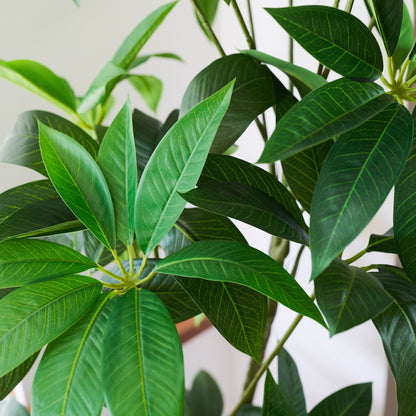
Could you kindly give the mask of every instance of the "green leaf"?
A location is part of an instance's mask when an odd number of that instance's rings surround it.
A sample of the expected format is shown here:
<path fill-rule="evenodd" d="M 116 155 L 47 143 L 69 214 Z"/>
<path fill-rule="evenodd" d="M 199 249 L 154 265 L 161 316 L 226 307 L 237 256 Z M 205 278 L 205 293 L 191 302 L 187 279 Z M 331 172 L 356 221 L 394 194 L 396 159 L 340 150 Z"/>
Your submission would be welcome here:
<path fill-rule="evenodd" d="M 163 53 L 157 53 L 149 55 L 143 55 L 136 57 L 130 65 L 128 69 L 130 70 L 135 68 L 147 62 L 149 59 L 154 58 L 162 58 L 176 60 L 182 62 L 183 62 L 183 59 L 179 56 L 173 53 L 170 53 L 167 52 Z"/>
<path fill-rule="evenodd" d="M 137 241 L 144 254 L 148 255 L 175 223 L 187 203 L 177 194 L 189 191 L 194 187 L 201 172 L 216 132 L 221 121 L 229 105 L 233 83 L 230 83 L 221 90 L 192 109 L 176 123 L 163 138 L 152 155 L 142 175 L 137 192 L 135 208 L 135 225 Z"/>
<path fill-rule="evenodd" d="M 406 59 L 412 49 L 413 43 L 413 25 L 411 16 L 405 3 L 403 1 L 403 15 L 400 33 L 396 48 L 392 56 L 395 68 L 400 68 Z M 394 10 L 396 13 L 396 8 Z"/>
<path fill-rule="evenodd" d="M 273 378 L 269 370 L 267 370 L 264 388 L 263 404 L 261 416 L 288 416 L 289 414 L 286 401 L 280 388 L 276 383 Z"/>
<path fill-rule="evenodd" d="M 94 234 L 103 244 L 110 248 L 115 246 L 115 221 L 112 201 L 109 189 L 104 177 L 96 162 L 84 148 L 71 138 L 42 124 L 39 124 L 39 138 L 42 155 L 49 177 L 63 200 L 74 213 Z"/>
<path fill-rule="evenodd" d="M 197 3 L 200 8 L 200 9 L 210 25 L 212 26 L 213 23 L 217 12 L 217 9 L 219 0 L 196 0 Z M 208 38 L 208 39 L 212 40 L 210 35 L 205 29 L 197 12 L 195 14 L 198 22 L 201 28 L 205 34 Z"/>
<path fill-rule="evenodd" d="M 239 53 L 250 56 L 262 62 L 273 66 L 284 72 L 290 79 L 298 90 L 302 97 L 303 96 L 307 95 L 310 91 L 318 88 L 326 84 L 328 82 L 323 77 L 302 67 L 293 64 L 264 53 L 254 50 L 244 50 Z"/>
<path fill-rule="evenodd" d="M 350 386 L 340 390 L 325 399 L 313 408 L 309 414 L 309 416 L 332 416 L 336 415 L 351 416 L 368 416 L 371 408 L 372 396 L 372 383 L 363 383 Z"/>
<path fill-rule="evenodd" d="M 374 274 L 382 283 L 386 291 L 392 298 L 394 303 L 373 321 L 382 339 L 386 355 L 396 382 L 396 391 L 398 407 L 398 415 L 403 416 L 412 416 L 416 407 L 416 295 L 416 289 L 414 285 L 406 279 L 394 273 L 389 272 Z"/>
<path fill-rule="evenodd" d="M 110 300 L 111 294 L 107 293 L 101 295 L 95 305 L 89 310 L 87 314 L 67 331 L 48 345 L 43 355 L 33 383 L 32 398 L 32 416 L 78 415 L 93 416 L 100 414 L 104 401 L 101 380 L 101 347 L 105 326 L 113 304 Z"/>
<path fill-rule="evenodd" d="M 267 142 L 259 163 L 271 163 L 277 160 L 286 158 L 306 149 L 340 134 L 353 129 L 373 117 L 393 102 L 393 97 L 385 93 L 381 87 L 373 83 L 359 83 L 345 78 L 341 78 L 313 91 L 302 100 L 293 106 L 281 119 L 278 123 L 275 130 Z"/>
<path fill-rule="evenodd" d="M 103 344 L 102 375 L 105 399 L 111 415 L 118 416 L 137 414 L 183 416 L 184 377 L 183 370 L 183 359 L 180 341 L 173 322 L 170 316 L 158 298 L 150 292 L 143 289 L 139 290 L 131 289 L 128 293 L 119 298 L 114 306 L 106 327 Z"/>
<path fill-rule="evenodd" d="M 218 130 L 211 152 L 216 153 L 222 153 L 230 147 L 241 135 L 255 118 L 277 102 L 273 93 L 274 89 L 274 78 L 272 73 L 265 65 L 261 65 L 253 59 L 243 55 L 235 54 L 218 59 L 205 68 L 192 80 L 185 93 L 182 101 L 180 113 L 184 114 L 202 100 L 208 97 L 226 84 L 235 79 L 234 92 L 227 112 Z M 283 99 L 283 96 L 278 98 Z"/>
<path fill-rule="evenodd" d="M 282 8 L 266 9 L 277 22 L 304 48 L 321 63 L 327 67 L 344 76 L 354 78 L 358 80 L 376 80 L 380 76 L 383 69 L 383 63 L 381 51 L 376 40 L 369 29 L 358 19 L 350 14 L 332 7 L 322 6 L 300 6 Z"/>
<path fill-rule="evenodd" d="M 316 184 L 318 180 L 320 172 L 329 151 L 333 145 L 333 141 L 329 140 L 300 152 L 286 159 L 281 162 L 284 174 L 287 182 L 291 190 L 301 204 L 307 212 L 310 212 L 312 199 Z"/>
<path fill-rule="evenodd" d="M 30 415 L 27 409 L 13 398 L 11 395 L 4 400 L 0 402 L 0 413 L 9 416 L 28 416 Z"/>
<path fill-rule="evenodd" d="M 315 288 L 318 304 L 328 323 L 331 336 L 349 329 L 377 316 L 391 304 L 391 298 L 385 294 L 382 284 L 370 274 L 357 267 L 351 266 L 344 262 L 340 259 L 336 258 L 331 264 L 315 281 Z"/>
<path fill-rule="evenodd" d="M 46 344 L 54 339 L 77 321 L 87 312 L 101 292 L 102 285 L 94 279 L 83 276 L 70 276 L 31 284 L 17 289 L 10 293 L 0 301 L 0 315 L 2 322 L 0 329 L 0 375 L 4 375 L 20 364 Z"/>
<path fill-rule="evenodd" d="M 7 240 L 0 243 L 0 288 L 13 287 L 18 287 L 45 278 L 49 279 L 81 272 L 97 266 L 94 262 L 76 251 L 64 246 L 47 241 L 30 239 L 18 239 L 16 240 Z"/>
<path fill-rule="evenodd" d="M 0 151 L 0 162 L 9 163 L 26 167 L 34 170 L 47 177 L 47 173 L 43 163 L 39 147 L 39 140 L 38 121 L 73 138 L 81 144 L 91 155 L 95 160 L 98 152 L 98 145 L 86 132 L 66 119 L 52 113 L 36 110 L 22 113 L 18 118 L 10 135 L 4 143 Z"/>
<path fill-rule="evenodd" d="M 278 355 L 278 377 L 279 387 L 288 409 L 287 414 L 289 416 L 307 416 L 305 399 L 302 385 L 295 362 L 286 350 L 282 349 Z"/>
<path fill-rule="evenodd" d="M 50 102 L 71 115 L 76 111 L 76 99 L 73 90 L 65 79 L 59 77 L 46 67 L 39 63 L 33 61 L 25 60 L 6 61 L 0 60 L 0 77 L 4 78 L 20 86 Z"/>
<path fill-rule="evenodd" d="M 83 233 L 84 238 L 83 247 L 87 256 L 94 261 L 102 266 L 104 266 L 114 261 L 114 256 L 111 250 L 106 247 L 88 230 L 84 230 Z M 120 257 L 126 250 L 126 246 L 118 240 L 116 244 L 115 250 Z"/>
<path fill-rule="evenodd" d="M 371 234 L 369 240 L 367 251 L 368 252 L 376 251 L 380 252 L 391 253 L 397 254 L 397 244 L 393 234 L 393 228 L 392 228 L 382 235 L 375 234 Z"/>
<path fill-rule="evenodd" d="M 195 377 L 193 381 L 191 390 L 186 394 L 185 398 L 187 410 L 187 416 L 221 416 L 223 408 L 223 401 L 221 392 L 216 382 L 210 374 L 205 371 L 201 370 Z"/>
<path fill-rule="evenodd" d="M 267 296 L 297 312 L 313 319 L 325 326 L 322 317 L 313 302 L 298 284 L 280 265 L 267 255 L 242 243 L 229 241 L 199 241 L 167 257 L 159 262 L 155 269 L 156 272 L 177 275 L 187 277 L 234 283 L 249 287 Z"/>
<path fill-rule="evenodd" d="M 356 129 L 340 137 L 332 148 L 323 167 L 314 192 L 311 211 L 310 241 L 312 260 L 312 278 L 318 276 L 343 249 L 362 231 L 379 209 L 399 176 L 408 156 L 413 137 L 413 120 L 405 107 L 394 104 Z"/>
<path fill-rule="evenodd" d="M 127 245 L 132 245 L 134 236 L 134 204 L 137 185 L 137 173 L 134 138 L 133 131 L 131 110 L 129 101 L 128 100 L 113 121 L 107 131 L 100 146 L 97 162 L 105 178 L 109 188 L 114 207 L 114 211 L 116 224 L 116 232 L 117 238 Z"/>
<path fill-rule="evenodd" d="M 370 7 L 376 20 L 377 27 L 382 39 L 388 56 L 392 56 L 396 49 L 400 35 L 403 18 L 403 0 L 369 0 Z"/>
<path fill-rule="evenodd" d="M 129 81 L 133 86 L 136 90 L 142 97 L 147 106 L 154 112 L 156 112 L 162 94 L 163 86 L 162 81 L 158 78 L 154 76 L 146 75 L 130 75 L 128 78 Z"/>
<path fill-rule="evenodd" d="M 237 416 L 261 416 L 262 409 L 260 407 L 249 405 L 243 405 L 237 414 Z"/>

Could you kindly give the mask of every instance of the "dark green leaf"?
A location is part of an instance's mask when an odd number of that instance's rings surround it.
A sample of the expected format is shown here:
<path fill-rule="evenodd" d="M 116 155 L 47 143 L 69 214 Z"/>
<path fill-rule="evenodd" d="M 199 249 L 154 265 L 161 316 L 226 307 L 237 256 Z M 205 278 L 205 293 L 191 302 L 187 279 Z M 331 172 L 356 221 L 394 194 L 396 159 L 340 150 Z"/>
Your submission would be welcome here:
<path fill-rule="evenodd" d="M 382 285 L 370 274 L 357 267 L 350 266 L 337 257 L 331 264 L 315 281 L 316 296 L 318 304 L 328 323 L 331 336 L 351 328 L 373 318 L 379 314 L 391 304 L 391 299 L 385 293 Z"/>
<path fill-rule="evenodd" d="M 222 153 L 230 147 L 241 135 L 257 116 L 276 103 L 274 92 L 274 80 L 270 69 L 247 56 L 235 54 L 218 59 L 203 70 L 192 80 L 185 93 L 181 106 L 181 115 L 185 113 L 202 100 L 208 97 L 229 82 L 235 79 L 235 88 L 229 108 L 218 130 L 211 152 Z"/>
<path fill-rule="evenodd" d="M 46 344 L 51 341 L 71 326 L 87 312 L 101 292 L 101 284 L 94 279 L 83 276 L 70 276 L 31 284 L 17 289 L 10 293 L 0 301 L 0 315 L 2 322 L 0 329 L 0 375 L 4 375 L 20 364 Z"/>
<path fill-rule="evenodd" d="M 163 86 L 162 81 L 158 78 L 154 76 L 146 75 L 129 75 L 128 80 L 142 97 L 147 106 L 154 112 L 156 112 L 162 94 Z"/>
<path fill-rule="evenodd" d="M 103 345 L 102 376 L 105 399 L 111 415 L 116 416 L 130 416 L 134 414 L 183 416 L 184 377 L 183 370 L 183 359 L 180 341 L 173 322 L 170 316 L 158 298 L 150 292 L 143 289 L 139 290 L 131 289 L 128 293 L 119 298 L 114 306 L 106 327 Z"/>
<path fill-rule="evenodd" d="M 310 241 L 312 260 L 312 278 L 318 276 L 343 249 L 359 234 L 377 212 L 395 183 L 403 168 L 410 150 L 413 136 L 413 120 L 405 107 L 394 104 L 356 129 L 340 137 L 332 148 L 323 167 L 316 186 L 312 202 L 311 215 Z"/>
<path fill-rule="evenodd" d="M 86 315 L 67 331 L 49 344 L 43 355 L 33 383 L 32 398 L 32 415 L 52 416 L 61 415 L 76 415 L 95 416 L 100 414 L 104 401 L 101 380 L 101 345 L 105 326 L 113 304 L 109 301 L 111 294 L 102 294 L 94 306 L 90 309 Z"/>
<path fill-rule="evenodd" d="M 264 163 L 270 163 L 280 159 L 284 159 L 319 143 L 326 141 L 335 136 L 353 129 L 376 115 L 393 102 L 393 97 L 385 93 L 381 87 L 373 83 L 359 83 L 348 79 L 342 78 L 327 84 L 313 91 L 302 100 L 296 104 L 282 117 L 268 141 L 259 162 Z"/>
<path fill-rule="evenodd" d="M 98 149 L 98 145 L 85 131 L 69 121 L 55 114 L 43 111 L 36 110 L 22 113 L 18 118 L 12 132 L 3 145 L 0 152 L 0 162 L 9 163 L 26 167 L 34 170 L 47 177 L 46 170 L 43 163 L 39 147 L 39 140 L 38 121 L 73 138 L 77 141 L 96 159 Z"/>
<path fill-rule="evenodd" d="M 403 16 L 401 28 L 400 33 L 396 48 L 393 54 L 393 61 L 396 68 L 400 68 L 403 63 L 406 59 L 413 46 L 413 23 L 407 7 L 403 1 Z"/>
<path fill-rule="evenodd" d="M 171 255 L 160 261 L 155 269 L 156 272 L 209 280 L 234 283 L 249 287 L 285 305 L 297 312 L 310 317 L 325 326 L 322 317 L 313 302 L 298 284 L 280 265 L 267 255 L 242 243 L 229 241 L 199 241 Z"/>
<path fill-rule="evenodd" d="M 261 416 L 262 409 L 260 407 L 249 405 L 243 405 L 243 406 L 239 411 L 237 414 L 237 416 Z"/>
<path fill-rule="evenodd" d="M 219 125 L 228 107 L 232 92 L 233 82 L 195 107 L 179 120 L 175 124 L 164 137 L 153 153 L 142 175 L 137 192 L 135 208 L 135 225 L 137 241 L 144 254 L 148 255 L 175 223 L 187 203 L 177 194 L 186 192 L 194 187 L 200 174 Z"/>
<path fill-rule="evenodd" d="M 325 399 L 313 408 L 309 414 L 309 416 L 332 416 L 336 415 L 351 416 L 368 416 L 371 408 L 372 396 L 372 387 L 371 383 L 364 383 L 350 386 L 340 390 Z"/>
<path fill-rule="evenodd" d="M 273 378 L 269 370 L 267 370 L 264 388 L 263 406 L 261 416 L 287 416 L 291 414 L 288 411 L 287 404 L 280 388 L 276 383 Z"/>
<path fill-rule="evenodd" d="M 367 251 L 368 252 L 376 251 L 380 252 L 391 253 L 397 254 L 397 247 L 395 239 L 393 233 L 393 228 L 392 228 L 382 235 L 375 234 L 371 234 L 369 240 Z"/>
<path fill-rule="evenodd" d="M 113 205 L 109 189 L 104 177 L 98 165 L 86 150 L 78 143 L 68 136 L 41 124 L 39 128 L 40 134 L 39 138 L 42 155 L 49 177 L 63 200 L 74 213 L 94 234 L 99 240 L 109 248 L 115 246 L 115 222 Z"/>
<path fill-rule="evenodd" d="M 9 416 L 28 416 L 30 415 L 27 409 L 13 398 L 14 397 L 10 396 L 9 397 L 0 402 L 0 413 Z"/>
<path fill-rule="evenodd" d="M 342 75 L 360 80 L 374 80 L 380 77 L 383 68 L 382 55 L 376 40 L 370 31 L 359 19 L 348 13 L 332 7 L 322 6 L 299 6 L 283 8 L 266 9 L 279 24 L 304 48 L 322 64 Z M 400 30 L 401 17 L 398 29 Z"/>

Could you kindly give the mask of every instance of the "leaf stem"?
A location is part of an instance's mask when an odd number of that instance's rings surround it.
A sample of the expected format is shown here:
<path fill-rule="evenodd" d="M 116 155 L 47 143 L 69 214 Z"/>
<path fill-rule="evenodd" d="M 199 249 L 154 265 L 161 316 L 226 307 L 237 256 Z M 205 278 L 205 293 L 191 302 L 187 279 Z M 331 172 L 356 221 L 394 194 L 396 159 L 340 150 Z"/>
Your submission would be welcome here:
<path fill-rule="evenodd" d="M 256 47 L 255 43 L 245 22 L 240 9 L 237 4 L 236 0 L 231 0 L 231 4 L 233 8 L 236 15 L 237 19 L 244 34 L 248 45 L 250 49 L 256 49 Z"/>
<path fill-rule="evenodd" d="M 351 13 L 354 2 L 354 0 L 348 0 L 348 2 L 346 6 L 345 10 L 347 13 Z"/>
<path fill-rule="evenodd" d="M 368 249 L 369 249 L 382 243 L 391 239 L 391 237 L 387 237 L 378 241 L 368 245 L 367 247 L 348 259 L 345 259 L 344 262 L 348 264 L 350 264 L 364 256 L 368 251 Z"/>
<path fill-rule="evenodd" d="M 251 1 L 249 0 L 247 0 L 247 7 L 250 25 L 251 36 L 256 49 L 256 39 L 255 35 L 254 22 L 252 10 Z"/>
<path fill-rule="evenodd" d="M 128 245 L 127 247 L 129 256 L 129 261 L 130 267 L 129 274 L 132 275 L 134 274 L 134 259 L 135 255 L 133 246 L 132 245 Z"/>
<path fill-rule="evenodd" d="M 115 249 L 111 250 L 111 251 L 115 260 L 121 271 L 124 278 L 124 279 L 128 278 L 129 274 L 126 271 Z"/>
<path fill-rule="evenodd" d="M 291 275 L 295 278 L 300 262 L 301 257 L 305 248 L 305 245 L 302 245 L 299 250 L 296 257 L 291 273 Z"/>
<path fill-rule="evenodd" d="M 142 279 L 137 282 L 137 286 L 143 285 L 145 283 L 151 280 L 157 273 L 154 271 L 152 271 L 148 276 L 143 279 Z"/>
<path fill-rule="evenodd" d="M 98 269 L 105 274 L 121 282 L 124 282 L 124 278 L 108 270 L 101 266 L 102 265 L 97 264 Z"/>

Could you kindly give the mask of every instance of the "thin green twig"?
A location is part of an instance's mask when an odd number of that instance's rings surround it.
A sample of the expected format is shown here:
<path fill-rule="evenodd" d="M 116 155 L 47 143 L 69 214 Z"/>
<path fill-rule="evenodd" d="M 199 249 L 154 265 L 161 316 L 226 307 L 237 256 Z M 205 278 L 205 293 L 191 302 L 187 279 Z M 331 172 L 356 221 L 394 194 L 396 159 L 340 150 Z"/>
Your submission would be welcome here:
<path fill-rule="evenodd" d="M 253 11 L 252 13 L 251 1 L 249 0 L 247 0 L 247 7 L 250 25 L 251 36 L 254 44 L 254 49 L 256 49 L 256 39 L 254 26 Z"/>
<path fill-rule="evenodd" d="M 250 49 L 256 49 L 256 46 L 253 38 L 252 37 L 243 17 L 240 9 L 236 1 L 237 0 L 231 0 L 231 5 L 233 8 L 236 15 L 237 19 L 244 34 L 248 45 Z"/>

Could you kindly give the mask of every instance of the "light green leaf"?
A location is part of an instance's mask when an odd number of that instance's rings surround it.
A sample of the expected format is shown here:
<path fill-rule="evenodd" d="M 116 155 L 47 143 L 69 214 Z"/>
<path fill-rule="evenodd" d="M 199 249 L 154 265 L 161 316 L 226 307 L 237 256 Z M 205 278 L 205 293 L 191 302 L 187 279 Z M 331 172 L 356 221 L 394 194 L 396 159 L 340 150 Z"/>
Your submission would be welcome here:
<path fill-rule="evenodd" d="M 325 162 L 316 186 L 312 202 L 310 236 L 310 243 L 312 259 L 312 278 L 317 277 L 346 246 L 362 231 L 379 209 L 399 176 L 408 156 L 413 137 L 413 122 L 410 114 L 405 107 L 394 104 L 364 124 L 339 138 L 332 148 Z"/>
<path fill-rule="evenodd" d="M 113 303 L 109 301 L 112 296 L 108 293 L 101 295 L 94 306 L 90 309 L 86 315 L 67 331 L 48 345 L 43 355 L 33 383 L 32 398 L 32 416 L 76 415 L 95 416 L 100 414 L 104 401 L 101 380 L 101 345 L 107 320 Z"/>
<path fill-rule="evenodd" d="M 136 57 L 130 65 L 128 69 L 130 70 L 135 68 L 147 62 L 149 59 L 154 58 L 162 58 L 176 60 L 182 62 L 183 62 L 183 59 L 179 56 L 177 54 L 171 53 L 165 52 L 167 53 L 157 53 L 149 55 L 143 55 Z"/>
<path fill-rule="evenodd" d="M 82 276 L 70 276 L 31 284 L 17 289 L 10 293 L 0 301 L 0 316 L 2 323 L 0 330 L 0 375 L 4 375 L 20 364 L 46 344 L 51 341 L 67 329 L 85 314 L 100 294 L 102 286 L 97 280 Z"/>
<path fill-rule="evenodd" d="M 269 370 L 267 370 L 264 388 L 263 404 L 261 416 L 289 416 L 287 405 L 285 399 L 281 390 L 274 380 Z"/>
<path fill-rule="evenodd" d="M 112 416 L 130 416 L 134 414 L 183 416 L 184 379 L 182 350 L 179 338 L 172 319 L 158 298 L 150 292 L 144 289 L 138 290 L 132 289 L 116 301 L 107 324 L 103 344 L 102 369 L 102 379 L 104 390 L 105 400 Z"/>
<path fill-rule="evenodd" d="M 229 105 L 233 84 L 232 82 L 215 94 L 201 103 L 191 110 L 176 123 L 163 138 L 152 155 L 142 175 L 137 192 L 135 208 L 135 227 L 137 241 L 144 254 L 148 255 L 175 223 L 187 203 L 177 194 L 189 191 L 195 186 L 202 169 L 218 127 Z"/>
<path fill-rule="evenodd" d="M 129 101 L 128 100 L 113 121 L 107 131 L 100 146 L 97 162 L 102 171 L 108 185 L 113 202 L 116 224 L 116 232 L 117 238 L 127 245 L 132 245 L 134 236 L 134 204 L 137 185 L 137 173 L 135 149 L 132 121 L 132 115 Z"/>
<path fill-rule="evenodd" d="M 30 415 L 27 409 L 13 398 L 14 397 L 10 396 L 0 402 L 0 415 L 15 416 L 30 416 Z"/>
<path fill-rule="evenodd" d="M 73 114 L 76 110 L 76 99 L 73 90 L 65 79 L 59 77 L 46 67 L 39 63 L 27 60 L 17 60 L 8 62 L 0 60 L 0 77 L 4 78 L 20 86 L 52 103 L 69 114 Z"/>
<path fill-rule="evenodd" d="M 385 93 L 381 87 L 373 83 L 359 83 L 345 78 L 341 78 L 313 91 L 295 105 L 281 118 L 267 143 L 258 163 L 271 163 L 280 159 L 284 159 L 319 143 L 326 141 L 335 136 L 350 130 L 370 119 L 393 102 L 393 97 Z"/>
<path fill-rule="evenodd" d="M 403 63 L 411 50 L 413 45 L 413 22 L 407 7 L 403 1 L 403 16 L 400 34 L 397 44 L 396 48 L 392 56 L 394 64 L 396 68 L 400 68 Z"/>
<path fill-rule="evenodd" d="M 162 94 L 163 86 L 162 81 L 158 78 L 154 76 L 148 75 L 129 75 L 128 80 L 142 97 L 147 106 L 154 112 L 156 113 L 159 102 Z"/>
<path fill-rule="evenodd" d="M 74 213 L 94 234 L 101 242 L 109 248 L 115 248 L 115 221 L 112 201 L 109 189 L 104 177 L 98 165 L 86 150 L 73 139 L 40 123 L 39 128 L 40 135 L 39 139 L 43 160 L 51 180 L 63 200 Z"/>
<path fill-rule="evenodd" d="M 242 243 L 229 241 L 199 241 L 161 260 L 155 268 L 155 272 L 171 274 L 192 278 L 197 278 L 215 281 L 234 283 L 249 287 L 267 296 L 297 312 L 313 319 L 325 326 L 323 319 L 314 303 L 298 284 L 280 265 L 267 255 Z"/>

